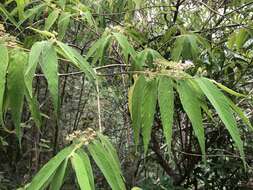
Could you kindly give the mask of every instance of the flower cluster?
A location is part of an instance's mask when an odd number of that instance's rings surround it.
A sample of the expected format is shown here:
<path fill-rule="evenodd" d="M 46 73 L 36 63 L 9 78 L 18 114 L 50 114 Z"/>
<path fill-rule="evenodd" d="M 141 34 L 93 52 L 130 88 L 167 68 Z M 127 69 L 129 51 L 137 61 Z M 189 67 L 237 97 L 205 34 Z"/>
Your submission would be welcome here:
<path fill-rule="evenodd" d="M 91 128 L 87 128 L 87 129 L 83 131 L 79 130 L 77 130 L 72 133 L 68 135 L 67 134 L 66 140 L 69 141 L 74 141 L 81 142 L 85 145 L 88 145 L 91 141 L 95 139 L 96 135 L 96 132 Z"/>

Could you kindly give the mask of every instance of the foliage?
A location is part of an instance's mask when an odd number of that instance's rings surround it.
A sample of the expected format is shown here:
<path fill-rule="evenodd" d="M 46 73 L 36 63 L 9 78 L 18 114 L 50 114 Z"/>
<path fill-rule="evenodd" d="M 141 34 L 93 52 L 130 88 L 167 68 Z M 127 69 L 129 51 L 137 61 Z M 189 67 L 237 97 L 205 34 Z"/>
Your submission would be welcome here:
<path fill-rule="evenodd" d="M 68 189 L 67 184 L 82 189 L 127 189 L 140 187 L 144 189 L 190 189 L 211 188 L 215 189 L 232 188 L 226 183 L 238 175 L 237 188 L 242 188 L 252 170 L 251 158 L 252 154 L 252 82 L 252 38 L 253 34 L 251 16 L 253 2 L 249 0 L 216 2 L 212 1 L 155 1 L 123 0 L 119 1 L 57 0 L 34 1 L 30 0 L 10 0 L 0 3 L 0 84 L 0 151 L 7 154 L 0 157 L 2 163 L 12 166 L 19 157 L 26 157 L 23 150 L 32 151 L 31 156 L 33 171 L 28 171 L 21 162 L 23 172 L 28 175 L 27 179 L 18 179 L 12 184 L 2 182 L 0 174 L 0 185 L 7 189 L 24 186 L 20 189 Z M 75 100 L 76 108 L 72 110 L 68 107 L 68 96 Z M 71 116 L 76 110 L 76 115 L 68 120 L 64 116 L 68 111 Z M 89 124 L 79 124 L 83 114 L 86 120 Z M 218 183 L 216 179 L 220 174 L 222 179 Z M 20 169 L 14 168 L 10 176 Z M 6 173 L 6 165 L 0 167 Z M 74 88 L 80 90 L 74 95 Z M 74 77 L 79 77 L 76 84 Z M 231 164 L 231 169 L 225 168 Z M 83 107 L 87 103 L 89 108 Z"/>

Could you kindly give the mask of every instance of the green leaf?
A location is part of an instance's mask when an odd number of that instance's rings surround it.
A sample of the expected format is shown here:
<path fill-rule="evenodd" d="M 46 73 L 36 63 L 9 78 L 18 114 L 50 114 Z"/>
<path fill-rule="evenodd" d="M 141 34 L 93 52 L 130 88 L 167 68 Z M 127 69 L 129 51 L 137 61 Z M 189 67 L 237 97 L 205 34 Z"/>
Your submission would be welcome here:
<path fill-rule="evenodd" d="M 54 109 L 56 113 L 57 116 L 59 112 L 59 107 L 58 88 L 58 80 L 59 82 L 58 75 L 58 64 L 57 55 L 52 42 L 45 42 L 41 57 L 41 61 L 40 64 L 43 72 L 48 83 L 48 87 L 53 101 Z"/>
<path fill-rule="evenodd" d="M 227 99 L 229 104 L 234 111 L 242 120 L 244 124 L 246 124 L 253 132 L 253 128 L 249 119 L 250 118 L 247 118 L 243 111 L 228 98 Z"/>
<path fill-rule="evenodd" d="M 0 4 L 0 12 L 4 13 L 3 14 L 4 17 L 5 15 L 5 18 L 9 20 L 12 24 L 18 28 L 18 25 L 16 21 L 12 15 L 8 12 L 2 4 Z"/>
<path fill-rule="evenodd" d="M 243 45 L 250 36 L 248 30 L 243 28 L 244 29 L 240 29 L 239 31 L 237 31 L 235 42 L 238 50 L 239 49 L 242 48 Z"/>
<path fill-rule="evenodd" d="M 157 95 L 157 83 L 156 79 L 150 79 L 152 80 L 148 81 L 145 87 L 144 91 L 144 95 L 143 99 L 141 113 L 142 111 L 141 117 L 142 115 L 142 133 L 144 146 L 144 150 L 145 154 L 147 153 L 149 142 L 151 138 L 151 134 L 153 123 L 155 113 L 156 109 Z"/>
<path fill-rule="evenodd" d="M 86 60 L 74 49 L 59 41 L 57 41 L 57 45 L 59 46 L 63 53 L 62 55 L 67 59 L 71 61 L 75 66 L 79 68 L 85 73 L 89 80 L 90 79 L 92 81 L 96 78 L 94 70 L 92 68 Z"/>
<path fill-rule="evenodd" d="M 40 60 L 42 51 L 46 42 L 44 41 L 40 42 L 37 42 L 33 45 L 29 54 L 29 58 L 27 68 L 25 72 L 25 83 L 28 90 L 28 93 L 30 97 L 33 97 L 32 86 L 32 84 L 36 69 L 38 64 Z"/>
<path fill-rule="evenodd" d="M 45 25 L 44 30 L 45 30 L 49 31 L 50 29 L 53 25 L 57 19 L 59 14 L 59 10 L 57 9 L 55 10 L 53 10 L 49 15 L 45 22 Z"/>
<path fill-rule="evenodd" d="M 115 149 L 109 140 L 108 137 L 105 136 L 99 133 L 98 132 L 98 136 L 101 141 L 101 142 L 106 150 L 109 154 L 110 155 L 110 159 L 113 163 L 113 164 L 116 168 L 116 170 L 114 170 L 119 172 L 118 175 L 121 175 L 123 178 L 123 176 L 120 171 L 121 171 L 120 166 L 120 159 L 119 161 L 117 153 Z"/>
<path fill-rule="evenodd" d="M 59 18 L 58 23 L 58 39 L 61 40 L 63 39 L 68 28 L 68 27 L 70 20 L 71 14 L 68 12 L 62 12 Z"/>
<path fill-rule="evenodd" d="M 80 156 L 76 153 L 72 153 L 71 160 L 72 164 L 76 174 L 78 182 L 79 185 L 81 190 L 92 190 L 89 179 L 87 170 Z"/>
<path fill-rule="evenodd" d="M 168 145 L 169 153 L 171 153 L 171 149 L 172 133 L 173 120 L 174 104 L 173 85 L 173 83 L 171 79 L 165 76 L 161 76 L 159 79 L 158 92 L 158 99 L 161 116 L 162 123 L 163 125 L 163 129 L 167 145 Z"/>
<path fill-rule="evenodd" d="M 144 91 L 146 84 L 145 76 L 141 75 L 139 77 L 135 82 L 132 94 L 132 99 L 131 97 L 132 103 L 131 102 L 132 111 L 131 109 L 133 125 L 134 137 L 135 144 L 138 145 L 139 143 L 139 138 L 141 127 L 141 118 L 142 110 L 141 112 Z"/>
<path fill-rule="evenodd" d="M 26 2 L 25 0 L 16 0 L 18 10 L 19 18 L 20 19 L 22 19 L 24 16 L 24 10 Z"/>
<path fill-rule="evenodd" d="M 126 60 L 128 59 L 128 55 L 130 55 L 134 60 L 136 56 L 136 53 L 134 49 L 130 43 L 128 41 L 127 37 L 124 35 L 120 33 L 113 33 L 114 36 L 118 42 L 122 49 L 125 59 Z"/>
<path fill-rule="evenodd" d="M 177 61 L 179 61 L 181 56 L 182 50 L 183 52 L 184 44 L 184 38 L 180 37 L 177 37 L 176 42 L 175 40 L 175 45 L 173 49 L 171 54 L 172 58 L 172 60 Z"/>
<path fill-rule="evenodd" d="M 50 178 L 56 171 L 58 167 L 67 157 L 71 154 L 75 147 L 73 145 L 68 147 L 67 147 L 62 150 L 55 156 L 46 163 L 35 176 L 30 184 L 27 189 L 28 190 L 40 190 L 43 186 L 43 185 L 47 183 Z"/>
<path fill-rule="evenodd" d="M 76 151 L 76 152 L 80 157 L 82 160 L 85 167 L 87 171 L 88 176 L 90 185 L 91 185 L 92 190 L 95 190 L 94 178 L 93 175 L 92 168 L 89 157 L 83 150 L 83 148 L 82 150 L 81 148 Z"/>
<path fill-rule="evenodd" d="M 9 60 L 8 50 L 6 46 L 4 44 L 0 43 L 0 61 L 1 59 L 0 66 L 0 125 L 4 125 L 3 116 L 3 103 L 5 90 L 6 80 L 7 71 Z"/>
<path fill-rule="evenodd" d="M 225 95 L 211 82 L 206 78 L 201 77 L 203 78 L 197 78 L 195 79 L 202 90 L 213 106 L 217 112 L 219 116 L 228 130 L 237 147 L 239 150 L 242 159 L 244 163 L 244 165 L 246 165 L 244 152 L 243 149 L 243 143 L 240 137 L 239 129 L 238 129 L 235 118 L 234 119 L 233 113 Z"/>
<path fill-rule="evenodd" d="M 38 128 L 41 128 L 42 122 L 39 106 L 39 104 L 37 100 L 37 97 L 36 96 L 30 97 L 30 95 L 29 95 L 27 90 L 26 89 L 25 96 L 28 103 L 29 108 L 31 112 L 31 115 L 35 123 Z"/>
<path fill-rule="evenodd" d="M 59 166 L 56 171 L 52 179 L 52 181 L 50 185 L 50 190 L 60 190 L 61 187 L 63 183 L 66 169 L 68 162 L 68 158 L 66 158 Z"/>
<path fill-rule="evenodd" d="M 105 150 L 103 146 L 99 141 L 95 140 L 93 142 L 88 145 L 88 149 L 96 163 L 102 172 L 106 179 L 112 189 L 113 190 L 124 190 L 126 189 L 124 183 L 119 171 L 116 171 L 118 167 L 114 165 L 114 163 L 110 158 L 110 157 L 109 153 Z"/>
<path fill-rule="evenodd" d="M 13 122 L 15 127 L 17 137 L 19 138 L 19 142 L 21 142 L 21 129 L 20 124 L 24 98 L 25 89 L 24 76 L 24 69 L 27 62 L 27 57 L 26 53 L 23 52 L 18 50 L 16 50 L 12 52 L 10 59 L 8 70 L 7 83 L 9 100 L 10 102 L 10 106 L 12 117 Z"/>
<path fill-rule="evenodd" d="M 108 33 L 104 33 L 101 38 L 94 43 L 89 50 L 86 57 L 86 60 L 91 57 L 93 56 L 94 57 L 92 62 L 95 64 L 99 59 L 99 63 L 101 66 L 104 60 L 104 56 L 105 58 L 104 54 L 106 50 L 106 48 L 110 42 L 110 41 L 112 37 L 113 36 L 106 34 Z"/>
<path fill-rule="evenodd" d="M 232 95 L 240 97 L 246 97 L 246 95 L 241 94 L 237 92 L 236 92 L 233 90 L 225 86 L 220 83 L 215 81 L 216 80 L 210 80 L 214 83 L 220 88 L 226 92 Z"/>
<path fill-rule="evenodd" d="M 197 93 L 192 86 L 187 82 L 189 81 L 179 81 L 177 88 L 179 95 L 183 108 L 187 114 L 192 124 L 193 129 L 200 145 L 201 151 L 203 155 L 203 159 L 205 162 L 205 154 L 206 156 L 205 149 L 205 135 L 202 120 L 201 108 L 201 104 L 199 101 L 199 100 L 196 95 Z"/>

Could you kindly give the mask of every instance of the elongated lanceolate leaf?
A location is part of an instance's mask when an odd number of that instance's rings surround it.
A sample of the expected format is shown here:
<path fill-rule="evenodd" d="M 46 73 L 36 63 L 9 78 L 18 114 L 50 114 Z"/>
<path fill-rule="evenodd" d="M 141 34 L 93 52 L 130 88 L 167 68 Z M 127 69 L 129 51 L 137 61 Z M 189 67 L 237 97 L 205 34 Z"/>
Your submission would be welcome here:
<path fill-rule="evenodd" d="M 58 23 L 58 36 L 59 40 L 62 40 L 64 37 L 66 33 L 70 20 L 71 14 L 68 12 L 62 12 L 59 18 Z"/>
<path fill-rule="evenodd" d="M 158 99 L 161 116 L 162 123 L 163 127 L 164 135 L 166 140 L 167 146 L 168 144 L 169 154 L 171 151 L 172 131 L 173 120 L 174 104 L 173 85 L 173 83 L 171 79 L 165 76 L 161 76 L 159 79 L 158 92 Z"/>
<path fill-rule="evenodd" d="M 132 100 L 131 105 L 132 120 L 133 122 L 134 139 L 135 144 L 138 145 L 139 143 L 139 137 L 141 128 L 141 124 L 142 104 L 143 99 L 144 91 L 146 85 L 146 81 L 144 76 L 142 75 L 140 75 L 136 82 L 135 82 L 132 94 L 132 98 L 129 98 Z"/>
<path fill-rule="evenodd" d="M 86 168 L 83 162 L 81 157 L 77 153 L 73 153 L 71 157 L 71 159 L 72 165 L 75 171 L 77 177 L 78 183 L 80 187 L 81 190 L 92 190 L 92 188 L 90 184 L 88 173 Z"/>
<path fill-rule="evenodd" d="M 89 157 L 84 151 L 83 149 L 79 148 L 76 152 L 82 160 L 87 172 L 89 180 L 90 185 L 92 190 L 95 190 L 94 178 L 92 170 L 92 168 Z"/>
<path fill-rule="evenodd" d="M 148 81 L 146 86 L 145 86 L 143 99 L 141 113 L 142 111 L 141 118 L 142 116 L 141 122 L 142 120 L 142 133 L 144 146 L 144 150 L 145 154 L 147 153 L 149 142 L 151 138 L 151 134 L 153 123 L 155 113 L 156 109 L 157 95 L 157 83 L 156 79 L 151 79 L 153 80 Z"/>
<path fill-rule="evenodd" d="M 121 176 L 122 175 L 118 175 L 122 172 L 116 170 L 120 167 L 119 166 L 115 166 L 113 161 L 110 159 L 111 157 L 104 147 L 99 141 L 95 140 L 93 142 L 88 145 L 88 149 L 96 163 L 102 172 L 106 179 L 112 189 L 112 190 L 116 190 L 120 189 L 121 190 L 126 190 L 125 185 Z"/>
<path fill-rule="evenodd" d="M 37 173 L 28 187 L 27 190 L 39 190 L 47 183 L 50 178 L 56 171 L 58 167 L 67 157 L 71 154 L 75 147 L 72 145 L 68 147 L 67 147 L 62 150 L 54 157 L 42 167 L 38 173 Z"/>
<path fill-rule="evenodd" d="M 48 87 L 52 98 L 54 107 L 56 114 L 57 116 L 59 112 L 59 108 L 58 88 L 58 80 L 59 82 L 58 75 L 58 64 L 57 55 L 53 45 L 51 42 L 45 42 L 42 53 L 41 61 L 40 64 L 43 72 L 48 83 Z"/>
<path fill-rule="evenodd" d="M 28 95 L 29 93 L 30 97 L 33 97 L 32 90 L 32 84 L 35 72 L 38 64 L 40 60 L 42 51 L 46 42 L 44 41 L 40 42 L 37 42 L 33 45 L 29 54 L 29 59 L 27 67 L 25 73 L 25 83 L 28 90 Z"/>
<path fill-rule="evenodd" d="M 15 127 L 17 137 L 19 138 L 19 142 L 21 142 L 21 129 L 20 124 L 24 98 L 25 89 L 24 76 L 24 69 L 27 62 L 27 54 L 21 51 L 17 50 L 13 51 L 11 56 L 10 59 L 8 70 L 7 84 L 8 90 L 8 94 L 9 98 L 12 117 L 13 122 Z"/>
<path fill-rule="evenodd" d="M 243 148 L 243 143 L 240 137 L 239 129 L 238 128 L 236 124 L 236 121 L 233 115 L 233 112 L 225 96 L 209 79 L 205 78 L 201 77 L 203 78 L 197 78 L 195 79 L 202 90 L 213 106 L 217 112 L 222 121 L 228 130 L 231 136 L 239 150 L 242 159 L 245 165 L 245 158 Z"/>
<path fill-rule="evenodd" d="M 62 51 L 62 55 L 67 59 L 71 61 L 73 64 L 84 72 L 89 80 L 94 81 L 96 77 L 94 71 L 88 62 L 74 49 L 63 43 L 59 41 L 57 41 L 57 45 L 59 46 Z"/>
<path fill-rule="evenodd" d="M 177 87 L 177 88 L 183 108 L 187 114 L 192 124 L 194 132 L 197 138 L 200 145 L 201 150 L 203 155 L 204 161 L 205 159 L 205 137 L 203 125 L 202 120 L 201 108 L 201 104 L 198 99 L 197 93 L 193 88 L 188 81 L 180 81 Z"/>
<path fill-rule="evenodd" d="M 50 184 L 50 190 L 60 190 L 61 187 L 63 183 L 66 170 L 68 162 L 68 158 L 66 158 L 59 166 L 56 171 L 52 179 L 52 182 Z"/>
<path fill-rule="evenodd" d="M 57 10 L 53 10 L 49 15 L 45 22 L 45 26 L 44 30 L 48 30 L 48 32 L 53 25 L 57 19 L 59 14 L 59 10 L 55 9 Z"/>
<path fill-rule="evenodd" d="M 6 77 L 8 65 L 9 60 L 8 51 L 7 47 L 3 44 L 0 43 L 0 125 L 4 125 L 3 118 L 3 104 L 5 89 L 6 81 Z"/>

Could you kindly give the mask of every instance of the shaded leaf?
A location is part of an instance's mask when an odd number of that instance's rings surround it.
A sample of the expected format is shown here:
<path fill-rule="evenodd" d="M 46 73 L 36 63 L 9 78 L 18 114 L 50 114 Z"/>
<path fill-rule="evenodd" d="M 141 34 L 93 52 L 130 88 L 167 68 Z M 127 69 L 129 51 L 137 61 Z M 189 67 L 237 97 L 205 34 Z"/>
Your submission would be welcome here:
<path fill-rule="evenodd" d="M 156 109 L 157 95 L 157 83 L 156 79 L 151 79 L 151 80 L 147 82 L 146 86 L 145 86 L 143 99 L 141 112 L 142 122 L 142 133 L 144 146 L 144 150 L 145 154 L 147 153 L 149 142 L 151 138 L 151 134 L 153 123 L 155 113 Z"/>
<path fill-rule="evenodd" d="M 0 43 L 0 75 L 0 125 L 4 125 L 3 118 L 3 104 L 5 89 L 6 81 L 6 77 L 7 71 L 9 60 L 8 50 L 6 46 L 4 44 Z"/>
<path fill-rule="evenodd" d="M 173 85 L 173 83 L 171 79 L 165 76 L 161 76 L 159 79 L 158 92 L 158 99 L 161 116 L 161 117 L 163 128 L 164 133 L 167 145 L 168 145 L 169 153 L 171 152 L 172 131 L 173 120 L 174 104 Z"/>

